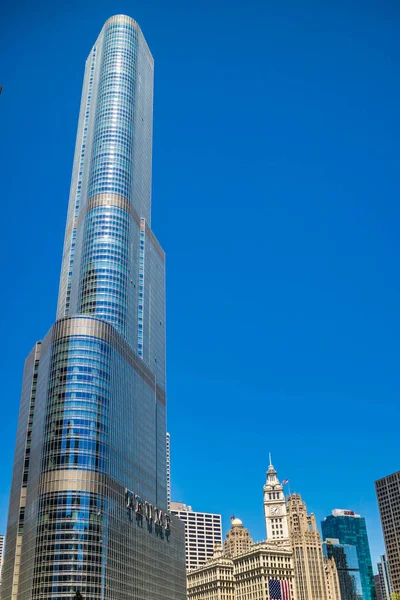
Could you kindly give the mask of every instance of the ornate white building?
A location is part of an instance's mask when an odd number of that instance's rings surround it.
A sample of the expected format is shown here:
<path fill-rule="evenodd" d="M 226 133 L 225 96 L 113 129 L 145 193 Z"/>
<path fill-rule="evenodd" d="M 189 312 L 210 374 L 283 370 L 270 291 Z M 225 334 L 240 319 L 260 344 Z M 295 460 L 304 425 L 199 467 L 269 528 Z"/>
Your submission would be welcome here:
<path fill-rule="evenodd" d="M 317 530 L 314 514 L 308 515 L 306 505 L 298 494 L 292 494 L 285 500 L 283 487 L 278 478 L 270 457 L 270 463 L 267 473 L 267 479 L 264 489 L 264 510 L 267 538 L 267 543 L 285 548 L 290 554 L 294 569 L 293 581 L 291 585 L 291 594 L 292 600 L 341 600 L 337 570 L 334 561 L 325 561 L 323 555 L 320 535 Z"/>
<path fill-rule="evenodd" d="M 324 559 L 320 536 L 317 530 L 314 514 L 308 515 L 306 505 L 298 494 L 291 494 L 286 503 L 282 485 L 273 466 L 271 458 L 264 487 L 264 511 L 267 539 L 263 542 L 254 544 L 247 529 L 243 525 L 240 519 L 232 518 L 230 530 L 227 534 L 224 549 L 218 544 L 212 560 L 187 574 L 188 590 L 188 600 L 269 600 L 277 598 L 284 600 L 341 600 L 338 575 L 334 560 Z"/>
<path fill-rule="evenodd" d="M 292 554 L 287 540 L 264 542 L 249 545 L 245 543 L 246 549 L 241 553 L 231 556 L 227 556 L 222 552 L 222 548 L 218 545 L 215 550 L 213 559 L 198 568 L 187 573 L 187 584 L 188 600 L 271 600 L 271 588 L 280 590 L 282 600 L 296 600 Z M 231 531 L 235 532 L 245 528 L 237 523 L 238 519 L 233 519 Z M 239 547 L 234 543 L 230 551 L 235 552 Z M 232 539 L 236 539 L 236 533 L 232 533 Z"/>
<path fill-rule="evenodd" d="M 264 510 L 266 530 L 267 539 L 268 541 L 288 539 L 289 535 L 287 513 L 285 498 L 282 485 L 277 477 L 277 473 L 272 464 L 270 455 L 270 464 L 267 473 L 266 483 L 264 486 Z"/>

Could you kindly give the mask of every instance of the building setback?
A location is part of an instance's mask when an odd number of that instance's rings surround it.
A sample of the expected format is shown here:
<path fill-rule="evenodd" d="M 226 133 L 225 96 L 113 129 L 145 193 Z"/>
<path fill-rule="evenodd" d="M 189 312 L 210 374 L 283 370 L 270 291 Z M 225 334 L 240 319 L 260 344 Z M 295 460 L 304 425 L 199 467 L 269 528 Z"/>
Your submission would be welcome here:
<path fill-rule="evenodd" d="M 392 593 L 400 594 L 400 471 L 376 481 L 375 485 L 380 515 L 385 544 L 387 561 L 389 568 L 391 587 Z"/>
<path fill-rule="evenodd" d="M 186 570 L 189 571 L 198 567 L 204 564 L 214 556 L 214 547 L 222 545 L 222 518 L 220 514 L 197 512 L 192 510 L 192 507 L 178 502 L 171 502 L 171 514 L 179 518 L 185 525 L 186 565 Z"/>
<path fill-rule="evenodd" d="M 365 519 L 353 511 L 349 510 L 335 509 L 332 514 L 325 518 L 321 525 L 324 540 L 328 538 L 334 538 L 338 539 L 340 544 L 355 546 L 357 554 L 362 590 L 363 600 L 376 600 L 376 596 L 372 565 Z"/>
<path fill-rule="evenodd" d="M 134 20 L 121 14 L 107 20 L 86 61 L 61 271 L 57 320 L 42 341 L 36 344 L 25 362 L 16 444 L 3 573 L 2 600 L 71 600 L 79 589 L 85 600 L 168 600 L 185 600 L 184 531 L 181 523 L 167 514 L 165 338 L 165 283 L 164 252 L 151 229 L 151 183 L 153 91 L 153 59 L 140 28 Z"/>

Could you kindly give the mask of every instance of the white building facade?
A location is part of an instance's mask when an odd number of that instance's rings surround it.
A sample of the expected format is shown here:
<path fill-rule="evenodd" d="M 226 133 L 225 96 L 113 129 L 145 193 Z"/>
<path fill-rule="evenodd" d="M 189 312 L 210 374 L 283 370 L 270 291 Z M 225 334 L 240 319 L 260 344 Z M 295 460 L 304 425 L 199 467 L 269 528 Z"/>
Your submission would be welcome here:
<path fill-rule="evenodd" d="M 216 545 L 222 545 L 222 516 L 218 514 L 192 511 L 192 507 L 178 502 L 171 502 L 171 514 L 175 515 L 181 519 L 185 525 L 186 565 L 187 572 L 200 567 L 213 558 L 214 554 L 214 549 Z"/>

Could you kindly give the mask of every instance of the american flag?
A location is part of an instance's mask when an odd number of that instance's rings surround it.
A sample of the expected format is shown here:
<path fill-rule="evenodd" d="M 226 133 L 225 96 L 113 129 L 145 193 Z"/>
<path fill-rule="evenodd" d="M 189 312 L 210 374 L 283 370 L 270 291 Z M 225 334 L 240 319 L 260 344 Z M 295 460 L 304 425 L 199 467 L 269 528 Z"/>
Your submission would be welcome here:
<path fill-rule="evenodd" d="M 290 586 L 288 580 L 269 580 L 268 584 L 269 586 L 269 594 L 270 600 L 291 600 L 290 591 Z"/>

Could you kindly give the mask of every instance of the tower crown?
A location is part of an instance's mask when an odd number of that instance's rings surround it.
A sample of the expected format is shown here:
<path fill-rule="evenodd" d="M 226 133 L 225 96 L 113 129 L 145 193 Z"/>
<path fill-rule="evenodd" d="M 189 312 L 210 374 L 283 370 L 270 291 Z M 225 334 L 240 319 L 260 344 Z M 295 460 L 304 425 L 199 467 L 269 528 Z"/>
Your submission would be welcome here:
<path fill-rule="evenodd" d="M 266 482 L 264 486 L 264 491 L 273 490 L 279 491 L 283 489 L 283 488 L 277 476 L 277 472 L 274 467 L 272 463 L 271 454 L 269 456 L 269 465 L 268 469 L 266 473 Z"/>

